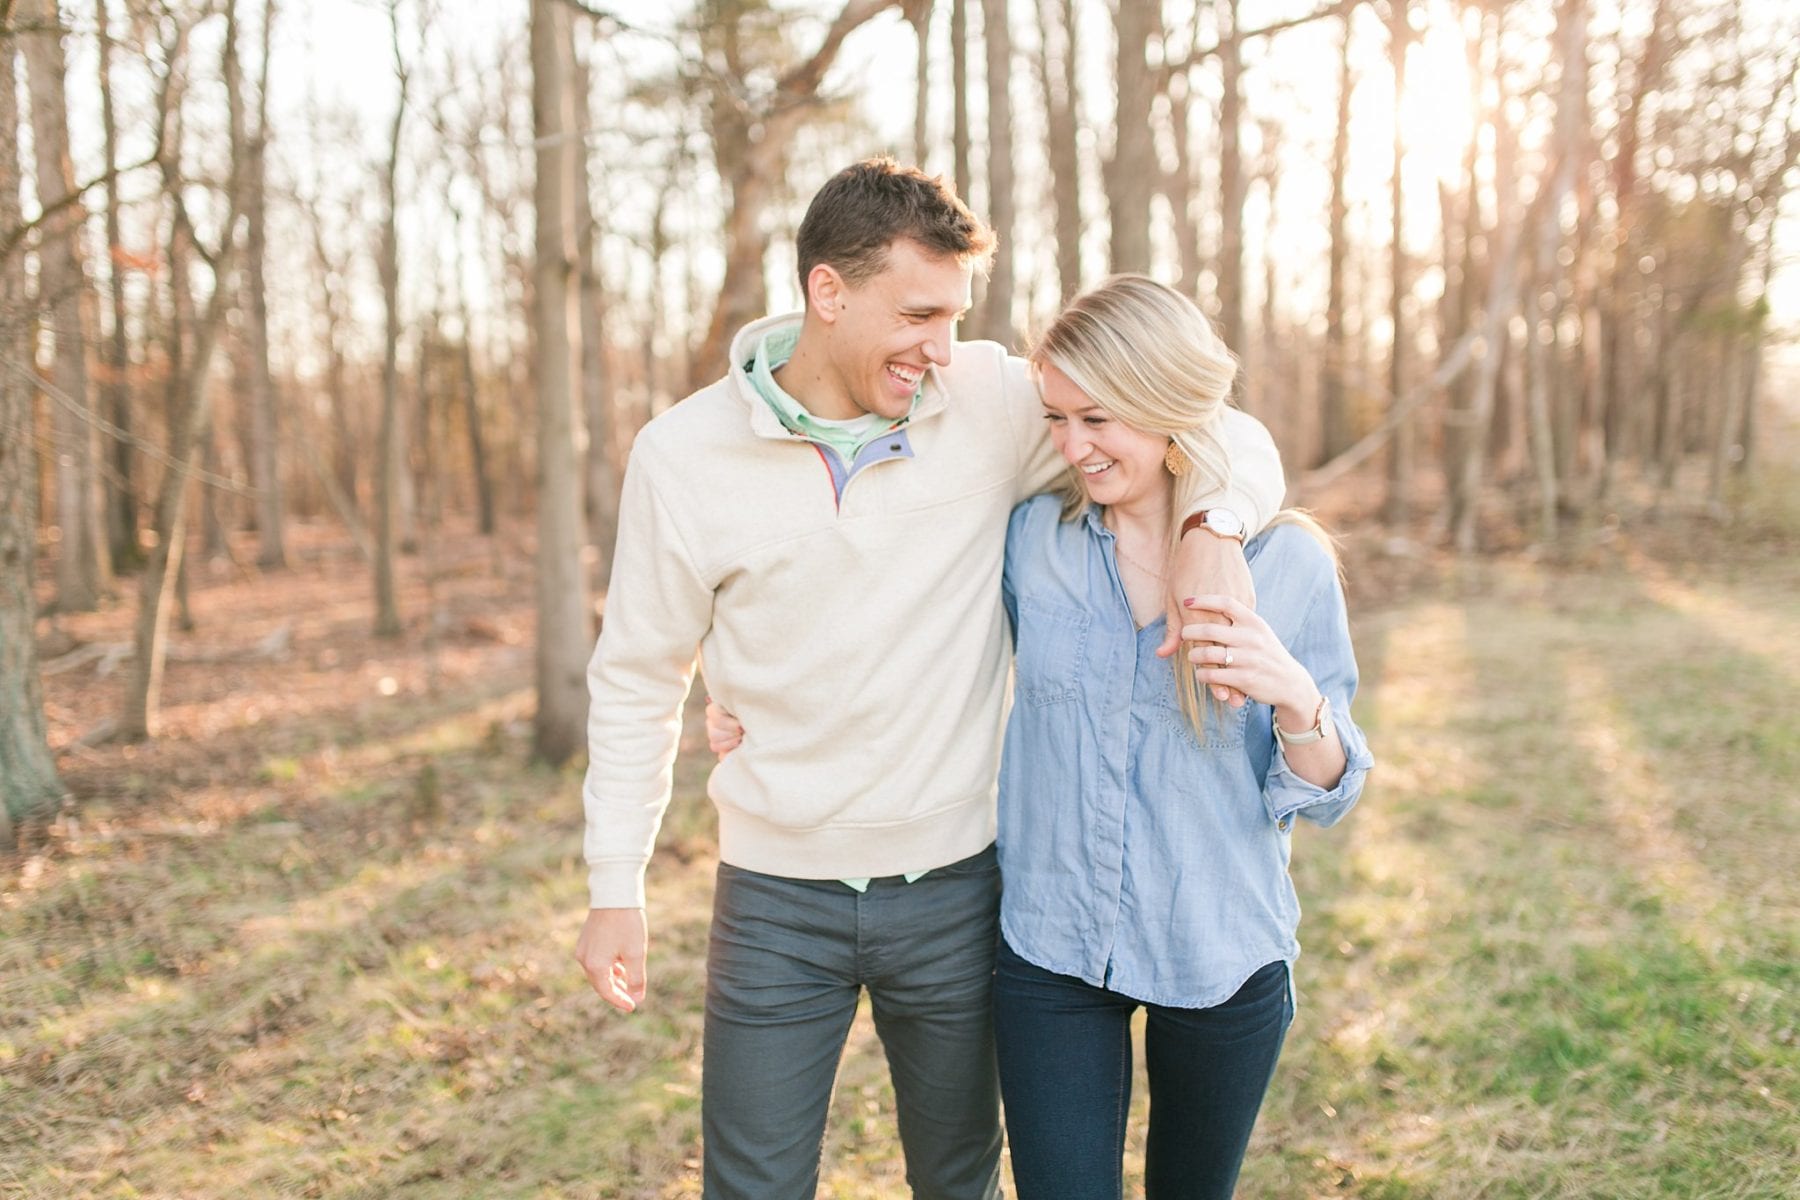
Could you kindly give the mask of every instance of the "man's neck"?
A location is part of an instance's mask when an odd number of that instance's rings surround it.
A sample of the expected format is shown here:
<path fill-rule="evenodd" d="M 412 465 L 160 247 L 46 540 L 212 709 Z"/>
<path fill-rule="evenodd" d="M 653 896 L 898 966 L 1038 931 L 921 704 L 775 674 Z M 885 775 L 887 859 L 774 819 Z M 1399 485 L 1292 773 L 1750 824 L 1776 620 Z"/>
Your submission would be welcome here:
<path fill-rule="evenodd" d="M 854 403 L 824 354 L 812 329 L 804 326 L 790 358 L 771 375 L 784 392 L 813 416 L 825 420 L 850 420 L 866 414 Z"/>

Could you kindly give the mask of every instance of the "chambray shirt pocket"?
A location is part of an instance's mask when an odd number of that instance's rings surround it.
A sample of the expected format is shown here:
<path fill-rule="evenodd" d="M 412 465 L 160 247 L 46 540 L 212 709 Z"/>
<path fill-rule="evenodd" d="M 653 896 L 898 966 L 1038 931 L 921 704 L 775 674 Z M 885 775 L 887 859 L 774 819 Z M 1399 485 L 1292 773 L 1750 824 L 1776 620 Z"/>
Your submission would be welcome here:
<path fill-rule="evenodd" d="M 1167 727 L 1190 748 L 1207 750 L 1236 749 L 1244 747 L 1248 716 L 1254 705 L 1247 703 L 1237 708 L 1209 703 L 1204 690 L 1201 696 L 1204 735 L 1198 734 L 1182 710 L 1172 669 L 1169 669 L 1166 687 L 1159 690 L 1158 715 Z"/>
<path fill-rule="evenodd" d="M 1017 699 L 1036 706 L 1076 701 L 1085 663 L 1091 614 L 1074 606 L 1027 594 L 1018 597 L 1015 673 Z"/>

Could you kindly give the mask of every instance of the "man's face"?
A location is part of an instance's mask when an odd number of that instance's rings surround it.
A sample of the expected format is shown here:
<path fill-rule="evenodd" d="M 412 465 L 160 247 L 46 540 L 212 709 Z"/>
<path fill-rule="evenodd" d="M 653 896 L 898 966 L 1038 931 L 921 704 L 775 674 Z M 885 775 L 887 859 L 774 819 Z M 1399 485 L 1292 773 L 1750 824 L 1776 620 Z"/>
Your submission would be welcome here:
<path fill-rule="evenodd" d="M 969 309 L 972 269 L 951 256 L 933 256 L 908 238 L 890 244 L 884 269 L 858 285 L 840 282 L 828 293 L 831 362 L 855 410 L 898 420 L 910 411 L 911 400 L 928 366 L 945 366 L 950 362 L 954 325 Z"/>

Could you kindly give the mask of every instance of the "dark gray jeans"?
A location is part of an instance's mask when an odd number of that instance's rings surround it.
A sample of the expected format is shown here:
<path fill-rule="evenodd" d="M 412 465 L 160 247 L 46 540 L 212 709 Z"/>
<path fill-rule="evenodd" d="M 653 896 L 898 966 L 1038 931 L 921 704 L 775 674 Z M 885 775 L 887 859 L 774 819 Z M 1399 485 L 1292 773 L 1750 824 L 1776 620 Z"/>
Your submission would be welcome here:
<path fill-rule="evenodd" d="M 901 877 L 877 878 L 861 895 L 840 882 L 779 878 L 720 864 L 708 956 L 703 1072 L 704 1196 L 709 1200 L 802 1200 L 816 1195 L 820 1153 L 836 1071 L 863 986 L 869 991 L 874 1019 L 892 1074 L 909 1185 L 919 1200 L 990 1200 L 998 1195 L 1001 1136 L 990 1002 L 998 920 L 999 874 L 993 847 L 908 883 Z"/>

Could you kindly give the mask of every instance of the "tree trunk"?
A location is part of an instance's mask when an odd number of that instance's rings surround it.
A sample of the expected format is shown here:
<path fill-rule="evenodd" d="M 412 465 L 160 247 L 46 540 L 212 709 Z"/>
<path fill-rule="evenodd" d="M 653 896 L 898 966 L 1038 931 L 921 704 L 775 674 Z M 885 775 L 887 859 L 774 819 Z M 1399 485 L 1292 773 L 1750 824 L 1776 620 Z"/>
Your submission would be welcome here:
<path fill-rule="evenodd" d="M 1191 297 L 1200 299 L 1199 283 L 1202 271 L 1201 232 L 1195 201 L 1196 179 L 1190 147 L 1190 113 L 1193 103 L 1191 77 L 1187 70 L 1174 75 L 1166 92 L 1175 154 L 1175 167 L 1163 180 L 1163 191 L 1171 208 L 1180 270 L 1180 290 Z M 1237 352 L 1248 359 L 1241 347 Z"/>
<path fill-rule="evenodd" d="M 1228 31 L 1221 31 L 1219 50 L 1222 85 L 1219 120 L 1220 132 L 1219 182 L 1221 198 L 1218 273 L 1219 328 L 1227 346 L 1237 353 L 1244 352 L 1243 213 L 1245 189 L 1241 149 L 1242 98 L 1242 47 L 1239 37 L 1239 0 L 1227 0 L 1215 8 L 1229 25 Z M 1234 389 L 1241 391 L 1243 378 L 1240 372 Z"/>
<path fill-rule="evenodd" d="M 1015 208 L 1010 90 L 1011 74 L 1011 40 L 1008 32 L 1008 0 L 982 0 L 986 60 L 988 149 L 987 164 L 989 219 L 999 242 L 987 283 L 980 335 L 1009 347 L 1015 343 L 1012 309 L 1015 291 L 1015 247 L 1013 243 Z"/>
<path fill-rule="evenodd" d="M 495 507 L 483 431 L 478 381 L 473 348 L 473 318 L 466 285 L 460 208 L 452 207 L 456 228 L 457 262 L 455 291 L 462 330 L 461 349 L 461 393 L 465 422 L 470 444 L 471 462 L 477 496 L 479 532 L 490 537 L 496 532 Z"/>
<path fill-rule="evenodd" d="M 1390 50 L 1394 74 L 1394 108 L 1390 189 L 1391 219 L 1390 260 L 1390 307 L 1391 343 L 1388 379 L 1390 404 L 1402 403 L 1408 334 L 1403 302 L 1408 290 L 1404 235 L 1404 213 L 1402 109 L 1405 92 L 1407 50 L 1411 42 L 1406 0 L 1390 0 Z M 1414 422 L 1405 419 L 1396 426 L 1389 456 L 1385 520 L 1390 529 L 1404 530 L 1411 524 L 1411 488 L 1415 471 Z"/>
<path fill-rule="evenodd" d="M 405 458 L 400 421 L 398 343 L 400 338 L 397 211 L 397 177 L 403 124 L 408 95 L 408 74 L 401 51 L 396 0 L 388 0 L 397 85 L 396 107 L 390 127 L 389 152 L 382 179 L 384 209 L 378 265 L 385 311 L 385 326 L 381 413 L 377 463 L 376 490 L 375 635 L 391 639 L 400 636 L 403 628 L 398 609 L 394 575 L 401 479 Z"/>
<path fill-rule="evenodd" d="M 277 0 L 267 0 L 263 17 L 256 127 L 248 146 L 246 206 L 245 284 L 247 302 L 245 335 L 250 355 L 250 386 L 247 394 L 250 422 L 250 480 L 257 494 L 258 565 L 268 570 L 287 566 L 284 533 L 285 515 L 281 490 L 277 403 L 269 359 L 269 321 L 264 269 L 266 238 L 266 151 L 269 137 L 267 100 L 272 28 L 276 18 Z"/>
<path fill-rule="evenodd" d="M 967 0 L 952 0 L 951 11 L 952 78 L 952 131 L 953 179 L 957 194 L 966 204 L 969 200 L 972 185 L 971 170 L 970 131 L 968 109 L 968 29 Z"/>
<path fill-rule="evenodd" d="M 64 792 L 46 738 L 46 726 L 36 648 L 34 588 L 38 497 L 36 441 L 32 431 L 35 385 L 30 366 L 23 254 L 0 255 L 0 855 L 12 850 L 16 821 L 35 818 L 56 806 Z M 9 137 L 7 153 L 0 153 L 0 230 L 14 229 L 21 223 L 18 157 Z M 15 94 L 14 48 L 11 39 L 0 39 L 0 130 L 17 130 L 19 123 Z"/>
<path fill-rule="evenodd" d="M 535 158 L 536 268 L 534 280 L 538 438 L 537 638 L 537 710 L 534 727 L 534 751 L 541 760 L 560 766 L 584 748 L 587 705 L 584 668 L 591 648 L 585 583 L 581 563 L 578 472 L 573 436 L 580 370 L 581 326 L 577 309 L 574 171 L 574 115 L 564 58 L 570 35 L 567 10 L 555 0 L 531 0 L 531 46 Z"/>
<path fill-rule="evenodd" d="M 1531 379 L 1529 410 L 1532 450 L 1538 486 L 1539 534 L 1545 541 L 1556 537 L 1559 505 L 1557 460 L 1551 393 L 1553 377 L 1558 368 L 1558 255 L 1563 243 L 1561 209 L 1575 186 L 1580 169 L 1579 152 L 1586 128 L 1586 100 L 1587 0 L 1564 0 L 1558 15 L 1561 69 L 1556 94 L 1554 174 L 1544 181 L 1534 247 L 1534 287 L 1528 305 L 1528 349 Z"/>
<path fill-rule="evenodd" d="M 605 334 L 607 300 L 599 250 L 600 236 L 591 195 L 590 164 L 592 160 L 584 137 L 573 140 L 569 162 L 573 170 L 572 198 L 574 202 L 577 237 L 581 363 L 580 392 L 586 429 L 583 487 L 584 541 L 595 550 L 593 584 L 603 589 L 609 581 L 615 540 L 621 481 L 612 454 L 615 400 L 613 382 L 607 368 Z M 587 62 L 571 48 L 567 62 L 573 83 L 571 111 L 579 130 L 588 129 L 590 84 Z"/>
<path fill-rule="evenodd" d="M 1347 189 L 1352 81 L 1350 64 L 1351 22 L 1348 12 L 1343 23 L 1339 60 L 1339 87 L 1331 169 L 1331 184 L 1326 321 L 1321 382 L 1321 412 L 1322 426 L 1320 462 L 1328 462 L 1344 451 L 1353 440 L 1345 383 L 1344 295 L 1348 247 L 1347 234 Z"/>
<path fill-rule="evenodd" d="M 326 387 L 334 439 L 332 458 L 335 479 L 342 496 L 354 508 L 358 502 L 357 439 L 350 424 L 348 399 L 346 395 L 345 361 L 338 296 L 332 282 L 334 267 L 325 244 L 323 231 L 324 219 L 318 204 L 306 205 L 310 215 L 310 230 L 318 276 L 320 312 L 324 327 L 324 349 L 326 357 Z M 370 554 L 371 565 L 376 555 Z"/>
<path fill-rule="evenodd" d="M 913 164 L 924 170 L 929 150 L 930 74 L 930 26 L 935 0 L 912 0 L 908 19 L 914 30 L 916 41 L 915 96 L 913 135 Z"/>
<path fill-rule="evenodd" d="M 132 433 L 133 424 L 130 381 L 123 239 L 120 218 L 120 184 L 114 174 L 107 185 L 105 228 L 108 251 L 111 331 L 105 348 L 103 386 L 106 416 L 116 430 L 107 440 L 111 469 L 105 478 L 106 528 L 112 568 L 116 571 L 134 568 L 143 560 L 137 532 L 138 518 Z M 99 77 L 105 170 L 113 173 L 119 166 L 111 71 L 112 45 L 107 0 L 95 0 L 98 29 Z"/>
<path fill-rule="evenodd" d="M 1047 125 L 1047 159 L 1051 174 L 1060 304 L 1067 305 L 1081 290 L 1081 241 L 1080 168 L 1077 126 L 1079 118 L 1079 85 L 1073 34 L 1073 0 L 1037 0 L 1040 23 L 1039 52 L 1037 62 L 1040 84 L 1046 99 Z M 1049 48 L 1053 28 L 1057 31 L 1058 55 L 1052 60 Z M 1051 70 L 1053 60 L 1060 68 L 1060 76 Z"/>
<path fill-rule="evenodd" d="M 1115 13 L 1116 47 L 1116 105 L 1114 151 L 1102 171 L 1111 223 L 1110 259 L 1112 272 L 1147 272 L 1151 269 L 1149 231 L 1149 190 L 1145 184 L 1159 175 L 1151 125 L 1154 83 L 1144 55 L 1148 40 L 1161 32 L 1160 6 L 1127 0 L 1119 4 Z"/>
<path fill-rule="evenodd" d="M 1495 177 L 1495 227 L 1489 235 L 1493 250 L 1483 314 L 1483 349 L 1470 399 L 1469 425 L 1453 496 L 1455 549 L 1469 555 L 1477 549 L 1479 499 L 1489 452 L 1489 437 L 1507 351 L 1508 327 L 1516 305 L 1518 257 L 1517 248 L 1521 222 L 1515 210 L 1514 182 L 1507 155 L 1497 153 Z M 1497 107 L 1497 145 L 1511 136 L 1504 126 L 1504 95 Z"/>
<path fill-rule="evenodd" d="M 231 176 L 227 184 L 227 214 L 221 226 L 221 244 L 213 260 L 213 289 L 204 315 L 195 324 L 192 352 L 174 383 L 168 462 L 159 485 L 152 524 L 157 537 L 140 578 L 140 596 L 134 636 L 135 653 L 119 725 L 119 736 L 132 741 L 152 736 L 156 728 L 172 592 L 182 565 L 191 464 L 206 430 L 209 413 L 208 377 L 211 360 L 232 294 L 238 244 L 236 229 L 241 210 L 241 172 L 244 168 L 245 150 L 242 134 L 242 101 L 237 40 L 236 0 L 226 0 L 223 72 L 232 134 Z M 179 174 L 179 146 L 166 147 L 162 166 L 165 191 L 175 199 L 178 229 L 186 226 L 185 210 L 179 195 L 184 183 Z M 186 67 L 172 58 L 168 77 L 173 81 Z"/>
<path fill-rule="evenodd" d="M 1637 150 L 1642 136 L 1643 111 L 1652 92 L 1659 88 L 1663 72 L 1665 40 L 1671 27 L 1670 0 L 1658 0 L 1635 68 L 1630 91 L 1625 92 L 1619 115 L 1616 152 L 1611 173 L 1615 211 L 1611 281 L 1602 310 L 1601 383 L 1598 401 L 1602 408 L 1603 449 L 1598 492 L 1603 499 L 1610 493 L 1626 423 L 1627 408 L 1622 381 L 1622 355 L 1629 340 L 1630 294 L 1637 290 L 1633 281 L 1639 251 L 1634 241 L 1638 194 Z"/>
<path fill-rule="evenodd" d="M 40 318 L 53 340 L 52 382 L 60 395 L 53 399 L 56 465 L 56 511 L 62 537 L 56 562 L 57 603 L 64 611 L 93 611 L 107 581 L 103 573 L 104 525 L 96 499 L 92 414 L 86 367 L 87 337 L 84 316 L 85 276 L 78 243 L 84 214 L 78 202 L 44 223 L 39 253 L 38 289 Z M 40 29 L 19 39 L 28 71 L 37 196 L 44 211 L 66 203 L 76 188 L 69 148 L 62 24 L 55 0 L 26 0 L 19 18 Z"/>
<path fill-rule="evenodd" d="M 714 151 L 732 199 L 725 230 L 725 275 L 708 329 L 692 359 L 692 377 L 709 380 L 723 374 L 729 341 L 741 327 L 763 315 L 766 308 L 763 266 L 766 246 L 762 228 L 764 213 L 784 181 L 787 152 L 795 134 L 814 103 L 825 76 L 849 34 L 895 4 L 895 0 L 847 0 L 812 56 L 783 75 L 756 114 L 741 113 L 741 98 L 721 96 L 715 106 Z"/>

